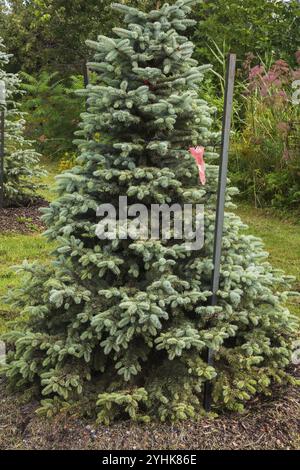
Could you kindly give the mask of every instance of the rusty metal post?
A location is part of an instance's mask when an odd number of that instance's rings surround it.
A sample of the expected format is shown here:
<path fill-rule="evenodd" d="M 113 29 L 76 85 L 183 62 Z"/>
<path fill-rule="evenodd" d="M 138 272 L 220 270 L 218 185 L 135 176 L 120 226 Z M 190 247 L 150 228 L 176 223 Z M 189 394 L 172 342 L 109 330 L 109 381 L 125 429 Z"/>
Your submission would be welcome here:
<path fill-rule="evenodd" d="M 219 287 L 221 264 L 222 242 L 224 222 L 225 202 L 227 181 L 229 148 L 230 140 L 231 123 L 233 104 L 233 99 L 236 64 L 236 55 L 231 53 L 228 57 L 225 88 L 224 110 L 222 136 L 221 155 L 219 170 L 219 174 L 215 231 L 214 243 L 213 266 L 214 266 L 212 278 L 212 291 L 211 306 L 217 306 L 217 294 Z M 211 382 L 207 381 L 204 390 L 204 407 L 207 412 L 211 411 L 212 393 L 212 386 Z M 213 361 L 214 355 L 213 351 L 210 347 L 207 351 L 206 361 L 209 365 L 213 365 Z"/>

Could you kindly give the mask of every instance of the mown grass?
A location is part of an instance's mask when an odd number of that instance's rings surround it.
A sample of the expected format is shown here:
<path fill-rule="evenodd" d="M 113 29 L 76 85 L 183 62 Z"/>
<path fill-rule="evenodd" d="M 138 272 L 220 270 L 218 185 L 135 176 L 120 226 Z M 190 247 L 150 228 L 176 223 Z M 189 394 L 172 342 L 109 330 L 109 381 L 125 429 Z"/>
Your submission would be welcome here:
<path fill-rule="evenodd" d="M 39 233 L 25 235 L 19 234 L 0 233 L 0 325 L 0 334 L 6 331 L 8 322 L 15 315 L 10 306 L 4 303 L 3 297 L 12 289 L 18 286 L 22 281 L 22 276 L 16 273 L 12 266 L 20 265 L 25 260 L 31 262 L 36 260 L 42 263 L 49 260 L 49 254 L 55 245 L 48 243 L 46 239 Z M 50 162 L 45 160 L 41 162 L 49 174 L 42 179 L 45 186 L 44 190 L 40 190 L 40 196 L 49 201 L 55 200 L 55 177 L 58 172 L 58 166 L 56 162 Z"/>
<path fill-rule="evenodd" d="M 4 303 L 3 296 L 7 294 L 8 291 L 19 285 L 22 279 L 21 275 L 16 273 L 12 267 L 21 264 L 25 259 L 31 262 L 32 261 L 37 260 L 41 262 L 47 261 L 49 258 L 49 253 L 53 248 L 52 244 L 47 243 L 47 240 L 39 234 L 29 235 L 5 234 L 0 234 L 0 256 L 1 260 L 0 269 L 0 333 L 2 333 L 6 328 L 7 321 L 11 319 L 14 313 L 12 311 L 10 306 Z"/>
<path fill-rule="evenodd" d="M 274 267 L 284 270 L 286 274 L 295 276 L 296 280 L 294 288 L 300 292 L 300 223 L 288 216 L 285 218 L 275 215 L 267 210 L 259 209 L 246 205 L 239 205 L 236 212 L 249 227 L 248 232 L 259 237 L 264 241 L 266 249 L 270 254 L 269 260 Z M 288 305 L 292 312 L 300 316 L 300 302 L 297 299 Z"/>

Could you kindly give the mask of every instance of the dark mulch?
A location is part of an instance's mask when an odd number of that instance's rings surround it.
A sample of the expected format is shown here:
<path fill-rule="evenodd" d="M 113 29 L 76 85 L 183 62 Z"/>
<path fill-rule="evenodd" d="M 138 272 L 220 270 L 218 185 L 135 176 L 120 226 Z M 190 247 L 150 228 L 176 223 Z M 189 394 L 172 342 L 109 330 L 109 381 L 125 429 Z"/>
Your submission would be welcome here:
<path fill-rule="evenodd" d="M 0 449 L 51 449 L 80 449 L 113 450 L 137 449 L 154 450 L 215 450 L 222 449 L 237 450 L 244 449 L 248 450 L 279 449 L 291 450 L 300 449 L 300 395 L 298 387 L 289 387 L 279 390 L 275 390 L 272 400 L 255 400 L 243 415 L 233 413 L 224 415 L 214 419 L 205 418 L 197 422 L 189 421 L 174 425 L 154 423 L 150 425 L 143 425 L 127 422 L 119 422 L 109 427 L 96 425 L 74 417 L 59 416 L 52 420 L 41 418 L 34 414 L 38 403 L 22 404 L 17 396 L 9 396 L 5 391 L 3 383 L 0 387 Z M 300 376 L 300 367 L 294 373 Z"/>
<path fill-rule="evenodd" d="M 18 207 L 11 207 L 0 209 L 0 233 L 15 233 L 28 234 L 43 231 L 45 227 L 44 226 L 41 220 L 40 208 L 48 206 L 48 202 L 42 199 L 35 199 L 32 203 L 28 203 L 26 206 Z"/>

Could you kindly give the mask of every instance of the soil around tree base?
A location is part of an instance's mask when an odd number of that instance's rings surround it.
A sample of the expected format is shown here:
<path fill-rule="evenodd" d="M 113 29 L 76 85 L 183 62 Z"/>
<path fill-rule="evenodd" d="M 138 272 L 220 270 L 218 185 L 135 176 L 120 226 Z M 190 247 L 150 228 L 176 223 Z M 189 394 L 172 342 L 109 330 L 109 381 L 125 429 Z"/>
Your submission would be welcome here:
<path fill-rule="evenodd" d="M 50 420 L 39 417 L 34 413 L 39 403 L 22 404 L 18 395 L 9 395 L 2 379 L 0 386 L 0 450 L 20 449 L 25 450 L 62 450 L 69 449 L 78 450 L 83 449 L 106 450 L 133 450 L 137 449 L 152 450 L 258 450 L 269 449 L 300 450 L 300 388 L 291 386 L 275 390 L 272 399 L 255 399 L 244 414 L 228 413 L 214 419 L 206 418 L 199 421 L 186 421 L 174 425 L 154 423 L 143 425 L 126 421 L 116 423 L 110 426 L 97 426 L 93 423 L 74 417 L 68 417 L 60 415 Z M 300 377 L 300 366 L 294 371 L 296 376 Z"/>
<path fill-rule="evenodd" d="M 42 231 L 46 228 L 41 220 L 41 215 L 40 208 L 49 206 L 48 202 L 42 199 L 35 199 L 32 203 L 25 206 L 19 207 L 8 207 L 0 209 L 0 233 L 9 233 L 28 234 Z"/>

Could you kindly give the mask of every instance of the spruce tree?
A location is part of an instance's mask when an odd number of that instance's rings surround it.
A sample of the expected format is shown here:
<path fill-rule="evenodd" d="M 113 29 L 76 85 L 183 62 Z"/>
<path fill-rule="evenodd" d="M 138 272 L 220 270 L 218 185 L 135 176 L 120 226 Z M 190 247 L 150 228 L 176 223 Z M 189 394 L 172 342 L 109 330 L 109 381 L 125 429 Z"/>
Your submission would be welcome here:
<path fill-rule="evenodd" d="M 46 173 L 39 167 L 39 161 L 40 155 L 33 149 L 33 142 L 27 139 L 24 134 L 25 130 L 25 114 L 20 111 L 20 107 L 16 100 L 21 94 L 21 80 L 17 74 L 9 73 L 5 71 L 7 65 L 11 56 L 6 53 L 2 38 L 0 38 L 0 81 L 4 82 L 6 89 L 6 98 L 7 108 L 5 118 L 5 148 L 4 171 L 4 200 L 6 205 L 10 205 L 27 203 L 36 195 L 36 191 L 40 188 L 39 178 Z"/>
<path fill-rule="evenodd" d="M 49 415 L 62 408 L 89 412 L 105 423 L 124 416 L 146 421 L 150 419 L 175 420 L 198 416 L 202 411 L 203 388 L 205 381 L 214 381 L 213 401 L 215 409 L 242 410 L 245 402 L 258 393 L 269 394 L 273 383 L 292 380 L 286 369 L 290 362 L 293 338 L 297 335 L 297 321 L 284 306 L 291 279 L 271 267 L 261 240 L 243 233 L 245 227 L 239 218 L 231 211 L 234 188 L 228 188 L 223 245 L 222 267 L 218 306 L 210 307 L 213 245 L 218 166 L 212 143 L 216 137 L 211 130 L 213 109 L 198 96 L 206 67 L 192 59 L 193 45 L 183 34 L 193 22 L 187 18 L 194 0 L 178 0 L 176 4 L 145 13 L 121 4 L 113 4 L 113 8 L 124 15 L 125 28 L 114 28 L 112 37 L 99 36 L 97 41 L 87 41 L 95 51 L 94 61 L 88 66 L 95 71 L 96 81 L 81 92 L 87 96 L 88 110 L 83 114 L 77 141 L 80 152 L 77 166 L 58 177 L 59 198 L 45 210 L 44 219 L 48 226 L 46 236 L 57 243 L 52 262 L 46 265 L 25 263 L 21 269 L 27 273 L 27 281 L 14 293 L 15 305 L 22 308 L 27 320 L 23 330 L 12 332 L 8 338 L 12 349 L 8 356 L 7 375 L 11 384 L 20 387 L 34 383 L 43 397 L 40 411 Z M 101 203 L 111 203 L 118 207 L 119 195 L 127 195 L 129 204 L 200 203 L 205 205 L 205 243 L 200 251 L 186 250 L 185 240 L 134 240 L 130 239 L 100 240 L 95 234 L 98 218 L 95 212 Z M 188 150 L 192 145 L 203 145 L 207 164 L 205 185 L 199 185 L 199 175 L 195 159 Z M 215 350 L 215 364 L 209 367 L 204 358 L 207 346 Z M 99 142 L 99 133 L 106 137 Z"/>

